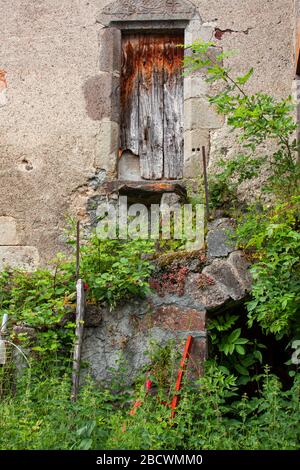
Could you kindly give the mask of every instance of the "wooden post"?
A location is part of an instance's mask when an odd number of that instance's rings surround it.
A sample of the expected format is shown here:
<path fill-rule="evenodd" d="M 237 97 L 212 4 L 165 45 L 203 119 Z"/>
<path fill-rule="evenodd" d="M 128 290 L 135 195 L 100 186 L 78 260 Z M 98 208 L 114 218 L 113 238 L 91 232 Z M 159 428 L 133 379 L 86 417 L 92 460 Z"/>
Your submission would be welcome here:
<path fill-rule="evenodd" d="M 295 38 L 296 36 L 295 53 L 295 73 L 296 75 L 300 75 L 300 19 L 297 20 L 296 29 L 296 33 Z"/>
<path fill-rule="evenodd" d="M 202 150 L 203 166 L 203 171 L 205 190 L 205 195 L 206 207 L 206 211 L 207 221 L 209 218 L 209 196 L 208 187 L 207 168 L 207 164 L 206 157 L 205 148 L 206 147 L 202 146 Z"/>
<path fill-rule="evenodd" d="M 5 335 L 7 330 L 8 316 L 9 315 L 5 313 L 3 316 L 2 321 L 0 332 L 0 336 L 1 334 Z"/>
<path fill-rule="evenodd" d="M 5 365 L 7 359 L 6 348 L 5 340 L 2 338 L 2 334 L 4 336 L 6 332 L 7 328 L 8 316 L 8 314 L 4 314 L 2 320 L 2 322 L 0 332 L 0 365 Z"/>
<path fill-rule="evenodd" d="M 80 271 L 80 223 L 81 222 L 77 221 L 76 234 L 76 283 L 79 279 Z"/>
<path fill-rule="evenodd" d="M 76 286 L 77 297 L 76 314 L 76 321 L 75 340 L 73 358 L 72 386 L 71 398 L 73 402 L 77 400 L 79 385 L 79 378 L 81 357 L 82 341 L 83 337 L 84 321 L 85 303 L 85 299 L 84 284 L 82 279 L 78 279 Z"/>

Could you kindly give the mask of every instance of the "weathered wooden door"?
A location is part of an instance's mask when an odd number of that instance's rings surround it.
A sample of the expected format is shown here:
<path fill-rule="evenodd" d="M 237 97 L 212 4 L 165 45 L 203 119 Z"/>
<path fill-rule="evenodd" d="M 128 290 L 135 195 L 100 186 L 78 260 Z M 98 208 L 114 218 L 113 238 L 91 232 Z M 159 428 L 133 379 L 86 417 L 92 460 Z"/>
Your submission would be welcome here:
<path fill-rule="evenodd" d="M 132 33 L 123 36 L 122 45 L 123 60 L 122 65 L 121 92 L 121 149 L 130 151 L 139 156 L 140 160 L 141 177 L 145 179 L 173 179 L 182 178 L 183 160 L 183 84 L 182 69 L 183 49 L 177 45 L 183 43 L 183 32 L 168 32 L 167 34 L 157 33 L 158 34 Z"/>

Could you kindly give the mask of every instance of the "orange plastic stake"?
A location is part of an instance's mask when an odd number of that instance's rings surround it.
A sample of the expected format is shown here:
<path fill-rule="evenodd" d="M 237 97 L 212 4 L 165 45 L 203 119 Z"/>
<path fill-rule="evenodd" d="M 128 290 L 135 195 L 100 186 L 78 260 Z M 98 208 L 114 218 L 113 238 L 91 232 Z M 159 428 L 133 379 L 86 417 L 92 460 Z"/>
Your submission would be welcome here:
<path fill-rule="evenodd" d="M 193 341 L 193 337 L 189 335 L 186 341 L 184 352 L 180 363 L 180 369 L 179 367 L 175 388 L 175 396 L 174 394 L 171 404 L 172 413 L 171 411 L 171 416 L 173 419 L 175 415 L 175 411 L 178 405 L 180 397 L 179 394 L 180 389 L 181 391 L 182 382 L 185 370 L 186 370 L 187 362 L 188 359 L 190 354 L 191 348 Z"/>

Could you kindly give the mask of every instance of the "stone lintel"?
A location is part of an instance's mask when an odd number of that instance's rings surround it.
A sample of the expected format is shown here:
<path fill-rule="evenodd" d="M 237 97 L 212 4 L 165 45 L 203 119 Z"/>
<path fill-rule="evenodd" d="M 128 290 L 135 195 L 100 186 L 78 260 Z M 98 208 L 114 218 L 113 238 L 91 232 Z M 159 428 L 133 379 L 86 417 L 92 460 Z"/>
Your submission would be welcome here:
<path fill-rule="evenodd" d="M 102 10 L 98 16 L 97 21 L 104 25 L 109 25 L 113 23 L 120 22 L 154 21 L 175 20 L 189 20 L 193 18 L 196 12 L 196 8 L 190 1 L 184 0 L 120 0 L 117 1 L 110 3 Z"/>

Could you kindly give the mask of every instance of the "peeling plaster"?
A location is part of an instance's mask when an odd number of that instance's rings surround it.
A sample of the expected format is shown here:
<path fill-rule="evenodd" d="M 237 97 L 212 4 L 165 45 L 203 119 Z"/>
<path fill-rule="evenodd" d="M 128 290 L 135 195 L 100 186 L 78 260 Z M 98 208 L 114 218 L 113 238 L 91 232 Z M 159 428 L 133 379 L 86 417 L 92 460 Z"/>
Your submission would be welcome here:
<path fill-rule="evenodd" d="M 240 30 L 226 29 L 215 28 L 215 31 L 214 36 L 217 40 L 221 40 L 223 35 L 227 33 L 241 33 L 247 35 L 250 33 L 248 32 L 254 28 L 250 27 L 244 30 Z"/>
<path fill-rule="evenodd" d="M 7 72 L 3 70 L 0 69 L 0 107 L 3 106 L 5 106 L 7 103 L 7 85 L 6 76 Z"/>

